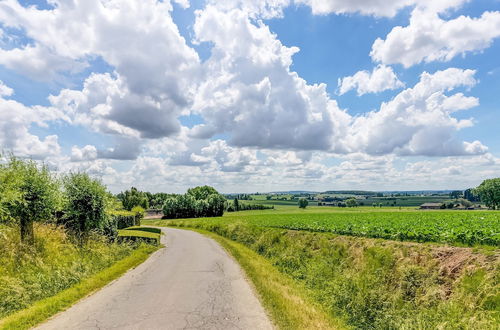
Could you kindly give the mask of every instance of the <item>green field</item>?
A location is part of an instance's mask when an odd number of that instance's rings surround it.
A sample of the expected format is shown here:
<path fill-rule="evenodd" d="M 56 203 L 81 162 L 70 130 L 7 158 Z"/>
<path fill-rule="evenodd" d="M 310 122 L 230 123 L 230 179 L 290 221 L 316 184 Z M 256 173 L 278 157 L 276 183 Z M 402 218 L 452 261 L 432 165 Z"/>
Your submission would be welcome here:
<path fill-rule="evenodd" d="M 235 222 L 258 227 L 270 227 L 321 232 L 330 232 L 343 235 L 358 236 L 407 241 L 449 243 L 468 246 L 481 245 L 500 246 L 500 211 L 418 210 L 407 208 L 402 209 L 362 207 L 350 209 L 343 208 L 313 207 L 302 210 L 295 207 L 281 207 L 276 210 L 258 211 L 247 211 L 227 214 L 221 218 L 202 218 L 188 221 L 198 221 L 213 225 L 222 225 Z"/>
<path fill-rule="evenodd" d="M 263 257 L 286 279 L 291 279 L 295 285 L 286 286 L 288 290 L 296 286 L 304 289 L 304 294 L 329 313 L 332 318 L 343 321 L 348 327 L 363 329 L 497 329 L 500 319 L 499 251 L 500 211 L 475 211 L 443 210 L 421 211 L 414 208 L 380 208 L 366 207 L 350 208 L 312 207 L 302 210 L 295 206 L 277 206 L 275 210 L 268 210 L 233 212 L 218 218 L 209 218 L 144 221 L 149 224 L 190 228 L 212 232 L 218 236 L 241 244 Z M 261 297 L 273 296 L 272 285 L 262 280 L 267 278 L 270 271 L 247 265 L 249 261 L 233 249 L 226 247 L 241 264 L 254 284 Z M 285 305 L 277 308 L 276 315 L 285 315 L 287 309 Z M 279 299 L 275 298 L 267 306 L 278 306 Z M 284 328 L 297 329 L 302 328 L 290 326 Z M 434 242 L 425 245 L 419 242 Z"/>

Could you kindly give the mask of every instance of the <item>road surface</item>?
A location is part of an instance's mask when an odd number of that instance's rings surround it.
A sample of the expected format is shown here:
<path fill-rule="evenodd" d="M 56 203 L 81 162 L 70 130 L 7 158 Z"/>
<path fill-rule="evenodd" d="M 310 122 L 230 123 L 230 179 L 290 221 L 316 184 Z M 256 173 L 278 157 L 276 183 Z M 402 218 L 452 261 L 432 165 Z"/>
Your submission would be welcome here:
<path fill-rule="evenodd" d="M 36 329 L 219 329 L 272 329 L 271 324 L 262 307 L 243 276 L 238 264 L 214 241 L 196 232 L 168 228 L 163 230 L 167 234 L 161 238 L 166 247 L 156 252 L 145 262 L 109 285 L 43 324 Z"/>

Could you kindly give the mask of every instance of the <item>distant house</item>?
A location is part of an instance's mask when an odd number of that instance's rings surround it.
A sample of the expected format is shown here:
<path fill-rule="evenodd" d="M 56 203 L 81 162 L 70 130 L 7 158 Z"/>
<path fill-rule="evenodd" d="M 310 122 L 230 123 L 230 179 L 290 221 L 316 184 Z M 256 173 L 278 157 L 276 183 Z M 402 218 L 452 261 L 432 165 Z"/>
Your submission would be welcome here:
<path fill-rule="evenodd" d="M 442 203 L 425 203 L 421 205 L 420 204 L 420 209 L 441 209 Z"/>

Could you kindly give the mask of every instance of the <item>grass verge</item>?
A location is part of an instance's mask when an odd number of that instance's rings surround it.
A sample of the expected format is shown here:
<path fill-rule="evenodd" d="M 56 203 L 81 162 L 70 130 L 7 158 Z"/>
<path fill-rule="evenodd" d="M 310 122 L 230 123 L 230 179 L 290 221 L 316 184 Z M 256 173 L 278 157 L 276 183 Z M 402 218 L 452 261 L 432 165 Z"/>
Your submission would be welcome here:
<path fill-rule="evenodd" d="M 160 242 L 161 230 L 157 228 L 143 227 L 130 227 L 125 229 L 118 231 L 118 237 L 119 241 L 124 240 L 131 240 L 135 241 L 139 240 L 150 241 L 155 242 L 158 246 Z"/>
<path fill-rule="evenodd" d="M 136 267 L 148 258 L 151 253 L 157 250 L 157 247 L 149 245 L 143 245 L 136 249 L 128 256 L 112 265 L 112 266 L 100 272 L 93 276 L 82 281 L 74 286 L 63 291 L 54 296 L 39 301 L 30 307 L 10 315 L 0 321 L 0 329 L 4 330 L 19 329 L 28 329 L 44 321 L 57 313 L 66 309 L 78 301 L 94 292 L 120 276 L 130 269 Z"/>
<path fill-rule="evenodd" d="M 265 258 L 243 245 L 208 231 L 198 229 L 186 228 L 203 234 L 215 240 L 235 258 L 253 284 L 264 307 L 268 312 L 272 320 L 279 329 L 344 329 L 348 328 L 342 320 L 334 318 L 318 304 L 309 297 L 306 290 L 284 274 L 280 272 Z"/>

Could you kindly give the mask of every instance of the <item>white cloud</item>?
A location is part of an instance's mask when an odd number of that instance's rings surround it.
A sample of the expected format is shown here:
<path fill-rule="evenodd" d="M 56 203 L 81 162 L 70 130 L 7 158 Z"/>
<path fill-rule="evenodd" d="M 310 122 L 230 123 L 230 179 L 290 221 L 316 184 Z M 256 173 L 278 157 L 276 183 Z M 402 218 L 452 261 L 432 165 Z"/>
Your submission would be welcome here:
<path fill-rule="evenodd" d="M 412 13 L 409 25 L 405 27 L 400 26 L 394 27 L 384 40 L 379 38 L 374 42 L 370 55 L 374 61 L 386 64 L 401 64 L 405 67 L 410 67 L 421 62 L 448 61 L 458 55 L 464 55 L 471 52 L 479 52 L 489 47 L 495 38 L 500 37 L 500 12 L 484 12 L 479 18 L 473 18 L 466 16 L 462 16 L 449 20 L 443 20 L 435 11 L 415 9 Z"/>
<path fill-rule="evenodd" d="M 353 76 L 348 76 L 338 80 L 339 90 L 339 94 L 342 95 L 351 90 L 356 88 L 358 96 L 368 93 L 378 93 L 389 89 L 392 90 L 404 87 L 404 84 L 401 82 L 393 71 L 392 68 L 384 65 L 379 65 L 373 69 L 371 73 L 365 70 L 356 72 Z"/>
<path fill-rule="evenodd" d="M 8 86 L 3 83 L 4 82 L 0 80 L 0 97 L 5 96 L 10 96 L 14 94 L 14 90 Z"/>
<path fill-rule="evenodd" d="M 73 146 L 71 150 L 71 161 L 77 162 L 82 161 L 86 161 L 93 160 L 97 159 L 97 150 L 95 146 L 89 145 L 87 145 L 82 148 L 78 148 L 77 146 Z"/>
<path fill-rule="evenodd" d="M 311 7 L 313 14 L 324 15 L 333 13 L 337 14 L 358 13 L 364 15 L 372 15 L 378 17 L 393 17 L 403 8 L 411 6 L 419 8 L 423 8 L 431 10 L 435 12 L 440 12 L 460 5 L 469 0 L 393 0 L 389 1 L 385 0 L 295 0 L 295 3 L 307 5 Z"/>
<path fill-rule="evenodd" d="M 325 84 L 309 85 L 294 72 L 289 69 L 292 62 L 292 55 L 299 50 L 295 47 L 289 48 L 283 45 L 264 23 L 253 24 L 247 14 L 240 10 L 223 11 L 209 5 L 205 10 L 198 12 L 194 29 L 199 42 L 213 42 L 212 58 L 205 62 L 206 80 L 200 85 L 193 109 L 204 117 L 206 123 L 192 128 L 191 135 L 200 138 L 207 138 L 217 133 L 230 133 L 230 143 L 234 146 L 253 146 L 267 148 L 328 149 L 331 144 L 331 137 L 342 134 L 341 129 L 348 118 L 347 114 L 339 109 L 336 103 L 327 96 Z"/>
<path fill-rule="evenodd" d="M 10 151 L 17 155 L 25 157 L 31 157 L 37 159 L 43 159 L 49 156 L 59 155 L 60 151 L 60 147 L 58 143 L 58 137 L 55 135 L 49 135 L 42 138 L 29 132 L 33 124 L 42 127 L 47 127 L 47 122 L 60 121 L 68 121 L 68 118 L 60 111 L 54 108 L 49 108 L 38 106 L 28 107 L 16 101 L 3 99 L 3 96 L 13 95 L 14 91 L 10 88 L 2 83 L 0 86 L 0 145 L 3 151 Z"/>
<path fill-rule="evenodd" d="M 471 143 L 458 140 L 455 135 L 456 131 L 472 125 L 472 119 L 465 119 L 459 120 L 451 116 L 453 112 L 470 108 L 478 105 L 478 100 L 473 97 L 467 97 L 459 92 L 448 97 L 445 93 L 462 86 L 470 87 L 476 84 L 474 77 L 475 71 L 451 68 L 431 74 L 424 72 L 416 85 L 401 92 L 392 100 L 382 105 L 379 111 L 373 111 L 367 114 L 354 118 L 344 142 L 351 152 L 356 150 L 376 155 L 394 153 L 402 155 L 416 155 L 437 156 L 479 154 L 486 152 L 487 148 L 477 141 Z"/>
<path fill-rule="evenodd" d="M 51 79 L 65 73 L 71 73 L 95 58 L 100 57 L 115 69 L 115 73 L 93 74 L 86 79 L 82 90 L 62 90 L 57 96 L 51 97 L 51 103 L 71 114 L 74 123 L 86 125 L 95 131 L 108 134 L 148 138 L 158 138 L 178 133 L 180 126 L 177 117 L 190 106 L 199 73 L 199 59 L 197 53 L 186 44 L 171 16 L 172 7 L 169 1 L 97 0 L 68 2 L 60 1 L 52 10 L 39 10 L 35 7 L 23 7 L 17 1 L 7 0 L 0 3 L 0 22 L 11 28 L 21 29 L 34 41 L 32 45 L 0 51 L 0 63 L 33 78 Z M 180 1 L 180 5 L 187 6 L 188 1 Z"/>

